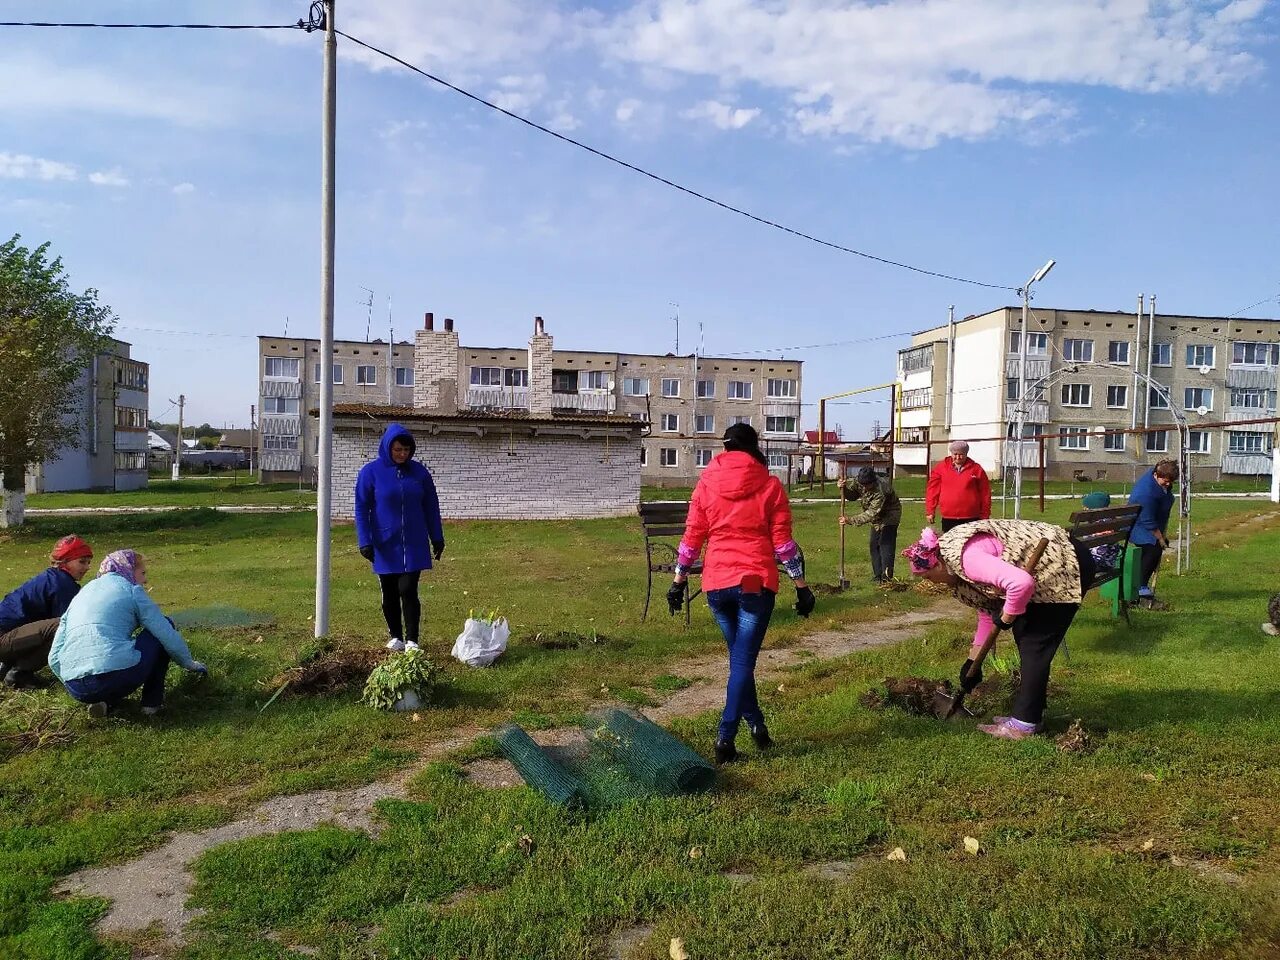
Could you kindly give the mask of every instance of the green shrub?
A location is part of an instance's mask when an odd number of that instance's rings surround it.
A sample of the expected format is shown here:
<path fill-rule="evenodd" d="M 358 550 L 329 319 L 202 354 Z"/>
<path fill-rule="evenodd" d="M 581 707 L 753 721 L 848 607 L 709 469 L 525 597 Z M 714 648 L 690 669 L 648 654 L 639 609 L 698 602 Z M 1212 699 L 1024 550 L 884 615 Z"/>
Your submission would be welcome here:
<path fill-rule="evenodd" d="M 372 670 L 367 680 L 362 697 L 363 702 L 378 709 L 391 709 L 402 694 L 411 691 L 425 704 L 430 702 L 439 674 L 439 669 L 427 655 L 416 649 L 393 654 Z"/>

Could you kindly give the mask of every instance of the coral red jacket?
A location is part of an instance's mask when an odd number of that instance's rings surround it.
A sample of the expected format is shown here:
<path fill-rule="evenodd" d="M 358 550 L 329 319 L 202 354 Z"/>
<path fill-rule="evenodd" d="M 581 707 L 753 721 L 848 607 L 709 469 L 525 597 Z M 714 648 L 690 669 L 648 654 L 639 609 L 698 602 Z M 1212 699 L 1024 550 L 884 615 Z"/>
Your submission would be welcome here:
<path fill-rule="evenodd" d="M 991 515 L 991 493 L 989 480 L 982 466 L 970 458 L 966 460 L 961 470 L 957 471 L 948 457 L 936 465 L 929 476 L 926 493 L 926 516 L 935 516 L 940 505 L 940 517 L 952 519 L 989 519 Z"/>
<path fill-rule="evenodd" d="M 788 498 L 780 481 L 748 453 L 729 451 L 716 456 L 704 471 L 692 495 L 686 527 L 679 551 L 679 561 L 686 565 L 695 561 L 706 544 L 701 587 L 707 591 L 739 586 L 746 576 L 759 575 L 765 588 L 776 593 L 779 587 L 778 562 L 789 563 L 799 552 L 792 535 L 792 519 Z"/>

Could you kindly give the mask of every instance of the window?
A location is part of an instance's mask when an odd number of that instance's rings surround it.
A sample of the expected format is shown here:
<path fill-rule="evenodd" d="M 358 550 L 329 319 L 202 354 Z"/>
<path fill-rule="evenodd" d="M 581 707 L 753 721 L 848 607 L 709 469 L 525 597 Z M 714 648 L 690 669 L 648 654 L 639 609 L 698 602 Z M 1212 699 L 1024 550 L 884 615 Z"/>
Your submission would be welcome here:
<path fill-rule="evenodd" d="M 1260 342 L 1238 342 L 1233 343 L 1233 364 L 1252 366 L 1275 366 L 1280 365 L 1280 344 Z"/>
<path fill-rule="evenodd" d="M 1028 333 L 1027 350 L 1028 357 L 1045 356 L 1048 352 L 1048 338 L 1046 333 Z M 1020 356 L 1020 332 L 1015 331 L 1010 334 L 1010 342 L 1009 353 Z"/>
<path fill-rule="evenodd" d="M 1075 407 L 1089 407 L 1091 403 L 1091 384 L 1070 383 L 1062 385 L 1061 396 L 1061 405 Z"/>
<path fill-rule="evenodd" d="M 1091 362 L 1093 357 L 1093 340 L 1067 338 L 1063 342 L 1063 354 L 1065 360 L 1072 361 Z"/>
<path fill-rule="evenodd" d="M 767 416 L 765 430 L 768 433 L 783 433 L 794 434 L 796 431 L 796 418 L 788 416 Z"/>
<path fill-rule="evenodd" d="M 1215 366 L 1215 347 L 1211 344 L 1189 344 L 1186 348 L 1186 366 L 1190 368 L 1211 367 Z"/>
<path fill-rule="evenodd" d="M 115 411 L 115 424 L 119 427 L 139 428 L 143 429 L 147 428 L 147 411 L 144 409 L 121 406 L 116 406 Z"/>
<path fill-rule="evenodd" d="M 472 366 L 470 370 L 470 385 L 480 387 L 497 387 L 503 384 L 503 369 L 498 367 L 482 367 Z"/>
<path fill-rule="evenodd" d="M 300 407 L 300 402 L 298 398 L 271 397 L 264 397 L 262 401 L 262 414 L 285 414 L 298 415 Z"/>
<path fill-rule="evenodd" d="M 563 394 L 576 394 L 578 390 L 578 371 L 555 370 L 552 374 L 552 392 Z"/>
<path fill-rule="evenodd" d="M 678 452 L 676 448 L 660 448 L 660 466 L 670 468 L 678 467 Z"/>
<path fill-rule="evenodd" d="M 931 369 L 933 364 L 933 344 L 926 344 L 921 346 L 899 351 L 899 363 L 901 372 L 904 376 L 913 372 Z"/>
<path fill-rule="evenodd" d="M 1123 385 L 1109 385 L 1107 389 L 1107 406 L 1110 408 L 1125 408 L 1127 405 L 1127 386 Z"/>
<path fill-rule="evenodd" d="M 797 396 L 796 381 L 787 379 L 769 379 L 767 382 L 767 396 L 770 398 L 785 398 L 792 399 Z"/>
<path fill-rule="evenodd" d="M 649 380 L 646 378 L 624 378 L 623 383 L 623 394 L 626 396 L 649 396 Z"/>
<path fill-rule="evenodd" d="M 1169 400 L 1167 392 L 1164 387 L 1149 386 L 1148 407 L 1153 410 L 1160 409 L 1169 409 Z"/>
<path fill-rule="evenodd" d="M 1110 341 L 1108 348 L 1108 362 L 1114 364 L 1127 365 L 1129 362 L 1129 355 L 1130 343 L 1127 341 Z"/>
<path fill-rule="evenodd" d="M 377 381 L 376 372 L 376 367 L 373 365 L 357 365 L 357 385 L 376 385 Z"/>
<path fill-rule="evenodd" d="M 116 451 L 114 457 L 114 466 L 116 471 L 139 471 L 147 469 L 147 451 Z"/>
<path fill-rule="evenodd" d="M 900 391 L 900 410 L 923 409 L 930 407 L 932 403 L 932 388 L 926 387 Z"/>
<path fill-rule="evenodd" d="M 665 413 L 661 415 L 661 429 L 665 432 L 678 432 L 679 428 L 679 418 L 678 414 Z"/>
<path fill-rule="evenodd" d="M 734 416 L 730 418 L 730 425 L 742 424 L 752 425 L 752 420 L 750 416 Z"/>
<path fill-rule="evenodd" d="M 1152 348 L 1151 353 L 1151 361 L 1153 366 L 1172 366 L 1171 353 L 1171 344 L 1156 342 Z"/>
<path fill-rule="evenodd" d="M 786 469 L 789 465 L 789 458 L 787 453 L 772 451 L 766 454 L 768 462 L 769 469 Z"/>
<path fill-rule="evenodd" d="M 698 380 L 696 383 L 696 394 L 697 398 L 715 398 L 715 382 L 712 380 Z"/>
<path fill-rule="evenodd" d="M 1016 378 L 1011 378 L 1007 381 L 1006 388 L 1006 401 L 1016 401 L 1020 399 L 1021 387 L 1021 381 Z"/>
<path fill-rule="evenodd" d="M 1248 433 L 1240 431 L 1228 431 L 1228 452 L 1234 454 L 1269 454 L 1272 450 L 1272 438 L 1269 434 L 1257 433 Z"/>
<path fill-rule="evenodd" d="M 510 388 L 526 388 L 528 385 L 528 368 L 505 368 L 503 371 L 503 386 Z"/>
<path fill-rule="evenodd" d="M 1184 388 L 1184 410 L 1198 410 L 1201 406 L 1211 410 L 1213 406 L 1213 388 Z"/>
<path fill-rule="evenodd" d="M 115 383 L 120 386 L 144 391 L 148 389 L 148 366 L 141 362 L 116 357 L 115 366 Z"/>
<path fill-rule="evenodd" d="M 1188 453 L 1207 454 L 1211 452 L 1211 436 L 1209 431 L 1199 431 L 1193 430 L 1188 432 Z"/>
<path fill-rule="evenodd" d="M 1059 448 L 1065 450 L 1089 450 L 1088 427 L 1060 427 L 1059 436 Z"/>
<path fill-rule="evenodd" d="M 413 367 L 394 367 L 395 386 L 415 386 L 415 372 Z"/>
<path fill-rule="evenodd" d="M 750 400 L 752 397 L 752 383 L 743 381 L 729 381 L 728 385 L 727 396 L 729 400 Z"/>
<path fill-rule="evenodd" d="M 1126 448 L 1126 435 L 1122 433 L 1109 433 L 1104 436 L 1103 441 L 1103 447 L 1105 451 L 1112 452 L 1123 452 Z"/>
<path fill-rule="evenodd" d="M 641 467 L 646 467 L 648 463 L 647 448 L 642 446 L 640 452 L 640 463 Z"/>
<path fill-rule="evenodd" d="M 300 360 L 298 358 L 269 357 L 265 359 L 265 377 L 298 379 L 299 375 Z"/>
<path fill-rule="evenodd" d="M 266 450 L 297 450 L 299 437 L 295 436 L 271 435 L 263 435 L 263 448 Z"/>
<path fill-rule="evenodd" d="M 696 452 L 696 466 L 699 468 L 704 468 L 711 464 L 714 454 L 714 450 L 707 448 L 699 448 Z"/>
<path fill-rule="evenodd" d="M 695 428 L 697 433 L 702 433 L 715 434 L 715 419 L 713 415 L 705 414 L 697 414 L 695 420 Z"/>
<path fill-rule="evenodd" d="M 1030 438 L 1043 434 L 1045 429 L 1044 424 L 1026 422 L 1023 424 L 1022 439 Z M 1008 423 L 1007 436 L 1010 439 L 1019 439 L 1018 434 L 1016 421 Z"/>
<path fill-rule="evenodd" d="M 1168 431 L 1152 431 L 1145 434 L 1145 451 L 1148 453 L 1164 453 L 1168 451 Z"/>
<path fill-rule="evenodd" d="M 343 368 L 341 364 L 335 363 L 332 368 L 333 372 L 333 384 L 340 385 L 344 383 L 343 374 Z M 317 384 L 321 382 L 321 364 L 316 362 L 313 366 L 313 381 Z"/>
<path fill-rule="evenodd" d="M 608 383 L 606 377 L 607 372 L 603 370 L 598 370 L 594 371 L 586 371 L 586 385 L 585 389 L 592 390 L 608 390 Z M 527 370 L 526 372 L 526 382 L 527 380 Z"/>
<path fill-rule="evenodd" d="M 675 378 L 663 378 L 661 382 L 662 397 L 677 398 L 680 396 L 680 380 Z"/>
<path fill-rule="evenodd" d="M 1230 395 L 1230 406 L 1248 409 L 1269 410 L 1277 409 L 1277 391 L 1261 389 L 1232 389 Z"/>

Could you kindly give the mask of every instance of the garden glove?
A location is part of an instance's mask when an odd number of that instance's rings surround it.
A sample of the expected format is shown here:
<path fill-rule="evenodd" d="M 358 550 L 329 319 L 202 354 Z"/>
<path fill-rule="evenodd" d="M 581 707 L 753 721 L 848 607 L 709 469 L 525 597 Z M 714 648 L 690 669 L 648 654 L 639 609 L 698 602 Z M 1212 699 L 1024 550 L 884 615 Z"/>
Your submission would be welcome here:
<path fill-rule="evenodd" d="M 366 561 L 373 563 L 374 558 L 374 549 L 372 545 L 359 546 L 359 552 Z"/>
<path fill-rule="evenodd" d="M 432 543 L 433 557 L 435 561 L 439 561 L 443 554 L 445 549 L 445 543 L 441 541 Z"/>
<path fill-rule="evenodd" d="M 980 665 L 970 674 L 970 668 L 973 663 L 973 658 L 968 658 L 965 662 L 960 671 L 960 680 L 959 685 L 961 690 L 965 693 L 971 693 L 981 682 L 983 678 L 983 673 Z"/>
<path fill-rule="evenodd" d="M 814 593 L 808 586 L 797 588 L 797 601 L 795 605 L 796 612 L 801 616 L 807 618 L 813 611 L 816 605 L 816 599 Z"/>
<path fill-rule="evenodd" d="M 667 597 L 670 614 L 673 616 L 679 613 L 684 606 L 687 589 L 687 583 L 674 582 L 667 593 Z"/>

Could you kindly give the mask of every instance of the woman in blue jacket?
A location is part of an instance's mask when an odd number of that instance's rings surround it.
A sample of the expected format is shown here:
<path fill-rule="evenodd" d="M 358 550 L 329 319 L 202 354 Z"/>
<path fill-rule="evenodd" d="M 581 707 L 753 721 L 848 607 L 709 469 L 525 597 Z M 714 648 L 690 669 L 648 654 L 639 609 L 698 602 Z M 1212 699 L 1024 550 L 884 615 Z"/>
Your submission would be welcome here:
<path fill-rule="evenodd" d="M 74 534 L 59 539 L 50 555 L 50 567 L 24 583 L 0 600 L 0 680 L 9 686 L 21 689 L 40 685 L 35 675 L 45 665 L 61 617 L 79 590 L 79 584 L 89 569 L 93 554 L 90 545 Z"/>
<path fill-rule="evenodd" d="M 1141 509 L 1131 533 L 1131 542 L 1141 548 L 1141 584 L 1138 601 L 1140 607 L 1156 610 L 1168 609 L 1166 605 L 1155 597 L 1149 581 L 1160 566 L 1163 550 L 1168 547 L 1167 528 L 1173 505 L 1172 485 L 1179 478 L 1179 466 L 1175 460 L 1161 460 L 1148 472 L 1138 479 L 1128 499 L 1129 505 L 1139 505 Z"/>
<path fill-rule="evenodd" d="M 393 650 L 418 649 L 421 613 L 418 591 L 420 573 L 442 557 L 445 547 L 438 496 L 431 474 L 423 464 L 413 459 L 417 447 L 411 433 L 398 423 L 391 423 L 382 437 L 377 458 L 361 467 L 355 486 L 355 520 L 359 551 L 371 564 L 381 583 L 382 608 L 390 636 L 387 647 Z"/>
<path fill-rule="evenodd" d="M 75 700 L 88 704 L 90 717 L 100 718 L 141 686 L 142 713 L 152 716 L 160 711 L 163 701 L 165 678 L 171 658 L 185 669 L 198 674 L 208 673 L 204 665 L 194 659 L 185 641 L 144 589 L 147 577 L 146 559 L 140 554 L 129 549 L 112 552 L 100 564 L 98 577 L 80 590 L 62 618 L 49 655 L 49 666 Z"/>

